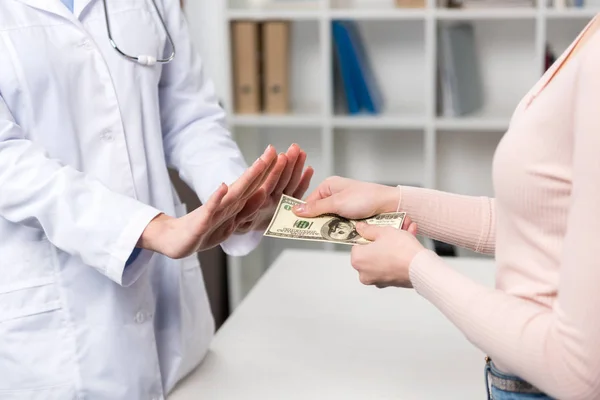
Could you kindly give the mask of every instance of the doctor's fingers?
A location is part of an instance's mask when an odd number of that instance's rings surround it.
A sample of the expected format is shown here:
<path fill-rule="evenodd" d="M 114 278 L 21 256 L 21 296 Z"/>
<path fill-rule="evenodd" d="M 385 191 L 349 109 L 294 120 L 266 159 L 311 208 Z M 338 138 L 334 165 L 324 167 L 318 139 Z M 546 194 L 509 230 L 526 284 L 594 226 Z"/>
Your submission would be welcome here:
<path fill-rule="evenodd" d="M 214 215 L 218 213 L 221 209 L 222 200 L 225 197 L 229 190 L 228 186 L 226 184 L 222 183 L 209 198 L 206 203 L 197 209 L 191 212 L 193 213 L 195 212 L 202 213 L 209 218 Z"/>
<path fill-rule="evenodd" d="M 288 183 L 282 192 L 287 195 L 293 196 L 302 178 L 304 167 L 307 157 L 307 152 L 301 151 L 298 156 L 294 166 Z"/>
<path fill-rule="evenodd" d="M 235 231 L 237 227 L 234 218 L 230 218 L 217 225 L 209 232 L 205 235 L 202 241 L 202 244 L 199 250 L 206 250 L 216 246 L 220 244 L 229 238 Z"/>
<path fill-rule="evenodd" d="M 279 156 L 278 156 L 273 147 L 270 144 L 269 146 L 272 150 L 267 157 L 261 155 L 261 159 L 267 163 L 267 167 L 261 176 L 250 185 L 246 191 L 242 196 L 242 198 L 246 199 L 253 195 L 256 191 L 260 189 L 271 175 L 273 170 L 277 167 L 277 163 L 280 162 Z"/>
<path fill-rule="evenodd" d="M 223 218 L 221 218 L 222 212 L 222 200 L 228 191 L 228 187 L 223 182 L 204 204 L 179 219 L 186 222 L 191 228 L 195 235 L 206 235 L 212 229 L 216 222 L 220 222 Z"/>
<path fill-rule="evenodd" d="M 267 196 L 271 196 L 280 179 L 282 174 L 286 167 L 288 163 L 288 157 L 282 153 L 278 155 L 276 163 L 274 167 L 270 172 L 262 186 L 262 188 L 267 195 Z"/>
<path fill-rule="evenodd" d="M 254 218 L 261 209 L 264 203 L 267 198 L 266 192 L 261 189 L 258 191 L 246 201 L 242 208 L 236 213 L 235 217 L 237 222 L 242 223 L 250 219 Z"/>
<path fill-rule="evenodd" d="M 270 168 L 261 158 L 257 159 L 253 165 L 249 168 L 231 185 L 227 194 L 222 201 L 222 208 L 234 208 L 236 204 L 240 204 L 240 202 L 244 202 L 252 193 L 252 189 L 255 187 L 259 187 L 261 182 L 265 179 L 264 173 Z"/>
<path fill-rule="evenodd" d="M 314 173 L 314 169 L 309 166 L 304 172 L 296 189 L 292 196 L 297 199 L 302 199 L 309 187 L 312 178 Z"/>
<path fill-rule="evenodd" d="M 276 186 L 272 192 L 272 196 L 279 199 L 288 185 L 292 176 L 295 166 L 300 155 L 301 151 L 298 145 L 292 144 L 288 150 L 286 154 L 288 161 L 286 167 L 282 173 L 278 182 Z"/>

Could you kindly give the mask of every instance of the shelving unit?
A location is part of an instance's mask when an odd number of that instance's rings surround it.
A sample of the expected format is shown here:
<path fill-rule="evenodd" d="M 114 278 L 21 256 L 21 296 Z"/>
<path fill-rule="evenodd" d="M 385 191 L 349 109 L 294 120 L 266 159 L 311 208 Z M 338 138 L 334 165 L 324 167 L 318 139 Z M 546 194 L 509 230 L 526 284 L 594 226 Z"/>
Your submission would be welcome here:
<path fill-rule="evenodd" d="M 435 0 L 429 0 L 425 9 L 395 9 L 392 0 L 319 1 L 314 8 L 255 9 L 243 0 L 230 0 L 223 11 L 225 26 L 236 20 L 288 20 L 292 22 L 291 63 L 291 96 L 292 112 L 288 115 L 237 115 L 232 111 L 231 80 L 224 101 L 229 114 L 228 123 L 248 160 L 255 159 L 270 142 L 283 152 L 292 143 L 299 143 L 308 153 L 308 162 L 317 170 L 309 192 L 326 177 L 335 175 L 390 184 L 409 184 L 473 195 L 493 195 L 491 169 L 493 152 L 508 126 L 511 114 L 521 98 L 543 73 L 546 43 L 558 57 L 597 11 L 589 9 L 549 9 L 543 1 L 533 8 L 475 9 L 446 9 L 436 7 Z M 462 118 L 441 118 L 436 115 L 437 27 L 467 20 L 474 25 L 484 90 L 484 106 L 482 112 Z M 346 116 L 339 109 L 339 89 L 335 85 L 331 21 L 349 19 L 357 21 L 371 63 L 385 99 L 386 109 L 381 115 Z M 343 246 L 265 238 L 259 249 L 248 257 L 230 258 L 231 302 L 234 308 L 262 273 L 285 248 L 319 248 L 329 250 L 349 250 Z M 231 57 L 223 61 L 231 77 Z M 232 52 L 228 47 L 224 53 L 228 58 Z"/>

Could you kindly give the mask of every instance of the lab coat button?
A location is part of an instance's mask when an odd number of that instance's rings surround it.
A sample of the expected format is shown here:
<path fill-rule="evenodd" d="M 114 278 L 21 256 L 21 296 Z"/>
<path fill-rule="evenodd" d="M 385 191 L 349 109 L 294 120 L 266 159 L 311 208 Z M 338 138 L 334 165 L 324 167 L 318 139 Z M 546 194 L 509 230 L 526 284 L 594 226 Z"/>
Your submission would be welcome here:
<path fill-rule="evenodd" d="M 87 39 L 80 43 L 80 47 L 82 47 L 86 49 L 92 49 L 93 47 L 90 41 L 90 40 Z"/>
<path fill-rule="evenodd" d="M 103 132 L 100 137 L 105 141 L 112 141 L 114 137 L 113 136 L 112 132 L 109 130 L 107 130 Z"/>
<path fill-rule="evenodd" d="M 136 314 L 135 321 L 138 323 L 143 323 L 145 319 L 145 317 L 144 313 L 140 311 Z"/>

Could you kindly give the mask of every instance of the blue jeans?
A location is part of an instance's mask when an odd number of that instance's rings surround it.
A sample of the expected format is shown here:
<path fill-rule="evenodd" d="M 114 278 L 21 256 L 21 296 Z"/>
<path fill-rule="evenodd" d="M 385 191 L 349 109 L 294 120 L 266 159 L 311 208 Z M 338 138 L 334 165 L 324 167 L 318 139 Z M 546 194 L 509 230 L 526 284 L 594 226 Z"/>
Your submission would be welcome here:
<path fill-rule="evenodd" d="M 555 400 L 546 395 L 536 388 L 528 383 L 515 376 L 505 374 L 501 372 L 496 368 L 491 360 L 487 358 L 485 369 L 485 378 L 487 397 L 488 400 Z"/>

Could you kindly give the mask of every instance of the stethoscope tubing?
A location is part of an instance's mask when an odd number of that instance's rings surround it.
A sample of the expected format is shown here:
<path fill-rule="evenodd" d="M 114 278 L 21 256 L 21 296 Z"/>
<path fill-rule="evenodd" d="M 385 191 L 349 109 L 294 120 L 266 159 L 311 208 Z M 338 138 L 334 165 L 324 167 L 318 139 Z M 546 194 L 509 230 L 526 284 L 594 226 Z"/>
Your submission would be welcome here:
<path fill-rule="evenodd" d="M 113 38 L 110 26 L 110 22 L 108 14 L 107 0 L 103 0 L 108 37 L 113 48 L 124 57 L 134 62 L 144 65 L 153 65 L 157 63 L 168 63 L 172 61 L 176 54 L 175 46 L 169 31 L 157 6 L 155 0 L 151 0 L 151 1 L 160 21 L 172 49 L 172 53 L 168 58 L 162 59 L 158 59 L 152 56 L 148 55 L 132 56 L 127 54 L 119 48 Z"/>

